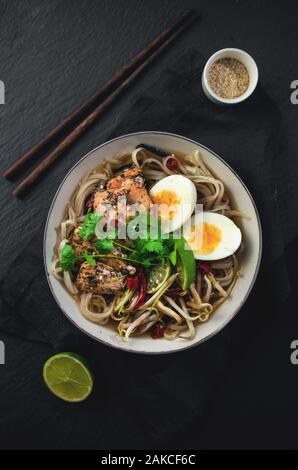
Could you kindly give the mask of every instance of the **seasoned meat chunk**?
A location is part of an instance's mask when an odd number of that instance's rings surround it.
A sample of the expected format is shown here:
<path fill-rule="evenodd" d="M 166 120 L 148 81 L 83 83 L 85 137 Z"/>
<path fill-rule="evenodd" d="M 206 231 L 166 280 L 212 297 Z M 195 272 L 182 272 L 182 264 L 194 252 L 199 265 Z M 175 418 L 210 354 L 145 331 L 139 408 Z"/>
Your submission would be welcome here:
<path fill-rule="evenodd" d="M 106 258 L 101 261 L 97 261 L 96 266 L 91 266 L 85 261 L 81 266 L 75 282 L 78 289 L 82 292 L 91 292 L 97 294 L 111 294 L 123 288 L 125 284 L 126 275 L 134 271 L 135 273 L 135 268 L 126 264 L 123 260 L 111 259 Z"/>
<path fill-rule="evenodd" d="M 92 240 L 85 240 L 81 238 L 80 239 L 79 231 L 79 227 L 77 227 L 74 231 L 72 241 L 71 239 L 71 244 L 77 256 L 81 256 L 85 250 L 86 251 L 92 253 L 94 250 L 93 243 L 92 245 Z"/>
<path fill-rule="evenodd" d="M 116 210 L 119 209 L 119 204 L 123 205 L 123 203 L 127 201 L 127 192 L 124 190 L 110 190 L 112 191 L 104 190 L 100 190 L 95 193 L 93 203 L 94 210 L 102 215 L 105 215 L 107 211 L 114 210 L 116 218 L 117 213 Z"/>
<path fill-rule="evenodd" d="M 93 204 L 94 210 L 103 214 L 107 211 L 107 206 L 113 206 L 115 210 L 120 197 L 125 198 L 127 209 L 127 217 L 130 217 L 130 205 L 137 204 L 141 205 L 146 210 L 148 210 L 152 202 L 145 185 L 145 183 L 141 168 L 135 167 L 136 168 L 127 169 L 110 180 L 107 184 L 107 189 L 97 191 L 94 195 Z"/>
<path fill-rule="evenodd" d="M 107 184 L 107 190 L 124 189 L 130 189 L 132 183 L 136 187 L 141 188 L 145 188 L 145 182 L 144 178 L 142 174 L 142 169 L 139 167 L 135 167 L 128 169 L 126 169 L 118 175 L 111 179 Z"/>

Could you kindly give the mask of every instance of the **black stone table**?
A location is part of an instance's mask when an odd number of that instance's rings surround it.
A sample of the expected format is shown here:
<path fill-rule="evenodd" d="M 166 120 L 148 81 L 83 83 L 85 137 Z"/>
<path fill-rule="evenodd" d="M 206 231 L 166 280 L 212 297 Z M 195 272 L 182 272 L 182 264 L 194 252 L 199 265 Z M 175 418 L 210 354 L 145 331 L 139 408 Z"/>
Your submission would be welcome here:
<path fill-rule="evenodd" d="M 80 157 L 106 139 L 115 125 L 123 119 L 134 99 L 155 80 L 158 72 L 171 60 L 193 45 L 207 58 L 216 50 L 225 47 L 239 47 L 251 53 L 258 64 L 262 82 L 279 109 L 282 120 L 278 177 L 280 192 L 276 195 L 280 209 L 282 228 L 289 258 L 297 257 L 296 238 L 298 234 L 297 187 L 298 107 L 290 102 L 290 83 L 298 77 L 297 47 L 298 43 L 297 2 L 240 1 L 184 0 L 63 0 L 42 1 L 38 0 L 0 0 L 0 79 L 5 85 L 5 104 L 0 106 L 0 172 L 40 139 L 55 124 L 91 94 L 140 48 L 159 32 L 187 6 L 195 7 L 201 12 L 202 20 L 177 42 L 122 98 L 51 170 L 25 199 L 18 200 L 11 196 L 12 184 L 0 178 L 0 271 L 2 277 L 12 257 L 19 253 L 39 226 L 44 223 L 53 196 L 63 176 Z M 138 423 L 129 423 L 127 433 L 121 421 L 121 407 L 112 413 L 109 422 L 101 422 L 100 407 L 96 417 L 93 412 L 94 396 L 80 407 L 66 405 L 50 395 L 42 382 L 41 373 L 44 360 L 55 351 L 49 346 L 27 342 L 0 332 L 0 339 L 5 342 L 6 364 L 0 366 L 0 448 L 95 448 L 174 447 L 181 448 L 297 448 L 296 425 L 298 417 L 297 402 L 298 368 L 290 364 L 290 343 L 298 334 L 295 310 L 288 309 L 283 320 L 274 322 L 248 345 L 239 343 L 239 353 L 227 375 L 223 380 L 199 422 L 193 421 L 177 434 L 169 429 L 158 442 L 145 441 L 146 430 L 142 430 L 142 412 Z M 121 382 L 117 390 L 109 390 L 108 377 L 102 377 L 102 407 L 107 393 L 115 393 L 115 402 L 121 395 Z M 139 360 L 140 367 L 147 367 L 147 362 Z M 199 373 L 199 367 L 194 363 L 194 374 Z"/>

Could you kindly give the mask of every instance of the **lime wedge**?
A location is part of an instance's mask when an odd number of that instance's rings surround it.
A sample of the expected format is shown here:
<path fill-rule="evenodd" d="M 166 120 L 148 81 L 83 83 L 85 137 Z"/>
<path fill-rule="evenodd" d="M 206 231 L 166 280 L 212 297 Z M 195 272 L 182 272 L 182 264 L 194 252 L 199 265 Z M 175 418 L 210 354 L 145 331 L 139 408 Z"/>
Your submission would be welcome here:
<path fill-rule="evenodd" d="M 175 240 L 175 244 L 177 251 L 177 260 L 176 267 L 178 274 L 177 280 L 183 290 L 188 289 L 190 285 L 191 285 L 195 278 L 196 270 L 196 264 L 193 252 L 187 244 L 187 242 L 183 238 Z"/>
<path fill-rule="evenodd" d="M 170 274 L 171 271 L 170 266 L 168 262 L 164 262 L 164 263 L 154 267 L 150 272 L 149 275 L 148 279 L 147 292 L 151 294 L 157 291 L 164 283 L 168 278 Z"/>
<path fill-rule="evenodd" d="M 49 389 L 53 394 L 62 399 L 69 402 L 79 402 L 87 398 L 91 392 L 93 387 L 93 379 L 85 360 L 83 358 L 76 354 L 68 352 L 63 352 L 55 355 L 49 358 L 44 365 L 43 372 L 43 377 L 46 384 Z"/>

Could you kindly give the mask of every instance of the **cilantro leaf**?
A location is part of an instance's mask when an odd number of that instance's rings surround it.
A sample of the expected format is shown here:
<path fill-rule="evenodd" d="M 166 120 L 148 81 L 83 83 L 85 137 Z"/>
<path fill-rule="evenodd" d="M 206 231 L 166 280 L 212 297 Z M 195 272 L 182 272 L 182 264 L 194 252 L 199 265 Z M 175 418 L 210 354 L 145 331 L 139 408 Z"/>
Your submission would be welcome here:
<path fill-rule="evenodd" d="M 145 233 L 141 237 L 136 239 L 134 245 L 134 253 L 131 253 L 130 257 L 137 262 L 141 262 L 146 268 L 160 263 L 163 259 L 168 258 L 175 248 L 175 243 L 172 235 L 168 233 L 166 239 L 161 229 L 160 219 L 156 218 L 147 222 Z M 154 225 L 154 228 L 157 233 L 152 238 L 150 233 L 152 226 L 148 225 L 151 221 Z M 171 257 L 173 264 L 175 263 L 174 252 Z M 141 217 L 147 217 L 147 213 Z"/>
<path fill-rule="evenodd" d="M 150 240 L 144 241 L 146 242 L 143 246 L 142 250 L 143 252 L 147 252 L 154 253 L 161 256 L 162 255 L 164 251 L 164 247 L 162 241 L 157 239 L 156 240 L 152 239 L 148 239 Z"/>
<path fill-rule="evenodd" d="M 153 268 L 152 267 L 152 265 L 156 263 L 152 262 L 149 258 L 145 258 L 142 260 L 142 264 L 145 269 Z"/>
<path fill-rule="evenodd" d="M 109 232 L 106 233 L 106 238 L 110 240 L 116 239 L 118 236 L 118 230 L 116 229 L 114 230 L 113 230 Z"/>
<path fill-rule="evenodd" d="M 96 261 L 94 257 L 89 253 L 86 251 L 84 251 L 82 255 L 85 260 L 87 261 L 89 265 L 94 266 L 96 265 Z"/>
<path fill-rule="evenodd" d="M 59 256 L 60 254 L 60 264 L 61 268 L 65 271 L 67 271 L 71 270 L 74 266 L 77 260 L 74 250 L 71 245 L 67 244 L 60 250 Z"/>
<path fill-rule="evenodd" d="M 94 236 L 95 232 L 96 225 L 100 219 L 101 217 L 99 213 L 93 212 L 89 210 L 85 218 L 83 223 L 80 227 L 79 230 L 79 234 L 82 239 L 86 240 L 90 239 Z"/>
<path fill-rule="evenodd" d="M 106 253 L 110 252 L 113 248 L 114 245 L 112 240 L 106 239 L 98 239 L 95 244 L 97 251 L 99 251 L 101 253 Z"/>

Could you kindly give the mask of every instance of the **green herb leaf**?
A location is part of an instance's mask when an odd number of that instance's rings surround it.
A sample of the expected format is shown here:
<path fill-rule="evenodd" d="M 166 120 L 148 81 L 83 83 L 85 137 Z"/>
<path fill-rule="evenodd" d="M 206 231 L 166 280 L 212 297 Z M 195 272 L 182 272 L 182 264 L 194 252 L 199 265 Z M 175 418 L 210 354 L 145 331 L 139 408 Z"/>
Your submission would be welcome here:
<path fill-rule="evenodd" d="M 79 234 L 82 239 L 86 240 L 90 239 L 94 236 L 95 232 L 96 225 L 100 219 L 101 217 L 99 213 L 93 212 L 89 210 L 85 218 L 83 223 L 80 227 L 79 230 Z"/>
<path fill-rule="evenodd" d="M 177 254 L 176 247 L 169 255 L 169 259 L 173 266 L 175 266 L 177 262 Z"/>
<path fill-rule="evenodd" d="M 67 271 L 71 270 L 74 266 L 77 260 L 74 250 L 71 245 L 67 244 L 60 250 L 60 264 L 61 268 L 65 271 Z"/>
<path fill-rule="evenodd" d="M 116 229 L 112 231 L 106 233 L 106 238 L 110 240 L 113 240 L 117 238 L 118 236 L 118 230 Z"/>
<path fill-rule="evenodd" d="M 152 260 L 148 258 L 144 258 L 142 261 L 142 264 L 145 269 L 153 268 L 151 267 L 156 264 L 158 263 L 156 263 Z"/>
<path fill-rule="evenodd" d="M 87 261 L 89 265 L 94 266 L 96 265 L 96 261 L 94 257 L 91 254 L 86 251 L 84 251 L 83 255 L 82 253 L 83 258 Z"/>
<path fill-rule="evenodd" d="M 106 239 L 98 239 L 95 244 L 96 248 L 96 250 L 100 252 L 101 253 L 108 253 L 111 251 L 112 251 L 114 245 L 112 240 Z"/>
<path fill-rule="evenodd" d="M 146 268 L 158 264 L 164 260 L 162 259 L 169 258 L 170 253 L 175 249 L 174 239 L 170 233 L 168 238 L 163 238 L 161 227 L 161 221 L 157 217 L 154 221 L 148 219 L 148 214 L 141 213 L 139 217 L 143 218 L 144 225 L 143 226 L 142 236 L 136 239 L 133 246 L 134 252 L 129 255 L 135 262 L 142 262 Z M 154 228 L 157 232 L 154 238 L 151 238 L 150 229 L 150 222 L 153 224 Z M 175 263 L 174 254 L 173 253 L 172 258 Z"/>
<path fill-rule="evenodd" d="M 162 256 L 162 255 L 164 251 L 164 247 L 162 241 L 160 240 L 148 239 L 150 240 L 141 240 L 141 242 L 145 242 L 146 243 L 142 243 L 142 246 L 141 251 L 144 252 L 154 253 L 158 255 Z"/>

